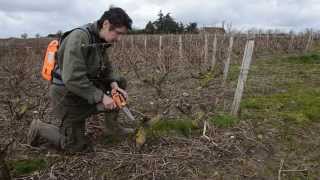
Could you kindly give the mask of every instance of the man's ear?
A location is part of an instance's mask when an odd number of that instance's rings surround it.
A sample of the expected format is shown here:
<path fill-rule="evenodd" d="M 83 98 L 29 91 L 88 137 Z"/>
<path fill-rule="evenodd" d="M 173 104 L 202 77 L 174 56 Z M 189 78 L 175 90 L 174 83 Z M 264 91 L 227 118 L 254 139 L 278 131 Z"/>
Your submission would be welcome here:
<path fill-rule="evenodd" d="M 108 30 L 110 26 L 110 22 L 108 20 L 104 20 L 103 25 L 102 23 L 102 28 L 107 28 Z"/>

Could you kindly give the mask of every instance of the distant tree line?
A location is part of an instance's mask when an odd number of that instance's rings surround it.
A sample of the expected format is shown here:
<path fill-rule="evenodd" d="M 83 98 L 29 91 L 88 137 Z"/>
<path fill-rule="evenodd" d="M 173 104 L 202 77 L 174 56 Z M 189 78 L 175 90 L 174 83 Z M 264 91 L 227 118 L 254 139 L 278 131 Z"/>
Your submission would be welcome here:
<path fill-rule="evenodd" d="M 172 16 L 168 12 L 165 16 L 161 10 L 158 15 L 158 18 L 154 21 L 149 21 L 146 25 L 144 29 L 133 29 L 128 33 L 131 34 L 171 34 L 192 33 L 198 33 L 199 31 L 198 27 L 196 22 L 192 22 L 188 24 L 184 24 L 181 22 L 176 22 Z M 53 34 L 48 34 L 47 37 L 54 38 L 59 38 L 62 34 L 63 33 L 60 29 L 57 33 Z"/>
<path fill-rule="evenodd" d="M 144 29 L 134 29 L 128 33 L 135 34 L 171 34 L 190 33 L 198 33 L 198 29 L 197 24 L 196 22 L 192 22 L 188 24 L 185 25 L 181 22 L 176 22 L 172 16 L 168 12 L 165 16 L 161 10 L 158 15 L 158 19 L 154 21 L 149 21 L 146 25 Z"/>

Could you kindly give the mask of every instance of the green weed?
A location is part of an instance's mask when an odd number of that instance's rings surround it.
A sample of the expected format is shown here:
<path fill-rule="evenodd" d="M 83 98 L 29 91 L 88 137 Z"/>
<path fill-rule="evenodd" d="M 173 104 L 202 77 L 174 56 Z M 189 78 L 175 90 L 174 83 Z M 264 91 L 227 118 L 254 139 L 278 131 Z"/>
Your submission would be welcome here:
<path fill-rule="evenodd" d="M 24 160 L 20 160 L 14 161 L 9 162 L 9 164 L 13 171 L 13 174 L 19 175 L 28 174 L 35 171 L 43 169 L 47 166 L 47 161 L 43 159 L 28 159 Z"/>
<path fill-rule="evenodd" d="M 315 89 L 299 88 L 297 89 L 293 88 L 284 93 L 280 93 L 266 96 L 254 97 L 245 99 L 241 104 L 241 108 L 246 109 L 250 109 L 254 111 L 254 113 L 262 113 L 268 116 L 277 115 L 280 119 L 300 123 L 304 123 L 314 121 L 320 121 L 320 89 Z"/>
<path fill-rule="evenodd" d="M 307 54 L 296 56 L 291 56 L 285 59 L 286 61 L 290 63 L 303 64 L 320 64 L 320 54 L 318 53 L 307 53 Z"/>
<path fill-rule="evenodd" d="M 192 121 L 193 120 L 187 119 L 161 119 L 161 120 L 152 125 L 152 126 L 149 130 L 150 132 L 151 130 L 153 134 L 162 135 L 174 134 L 178 134 L 186 136 L 190 136 L 192 130 L 197 128 Z"/>
<path fill-rule="evenodd" d="M 209 119 L 209 123 L 213 124 L 214 125 L 221 128 L 226 128 L 234 126 L 235 124 L 239 122 L 239 119 L 233 116 L 226 114 L 220 114 L 215 116 L 214 116 L 210 118 Z"/>

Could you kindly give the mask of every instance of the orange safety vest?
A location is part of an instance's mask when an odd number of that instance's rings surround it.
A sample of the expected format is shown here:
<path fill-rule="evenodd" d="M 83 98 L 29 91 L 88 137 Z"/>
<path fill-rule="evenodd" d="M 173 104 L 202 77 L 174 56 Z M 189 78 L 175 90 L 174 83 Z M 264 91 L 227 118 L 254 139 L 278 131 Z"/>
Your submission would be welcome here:
<path fill-rule="evenodd" d="M 43 78 L 44 79 L 51 82 L 53 79 L 53 74 L 57 65 L 57 54 L 59 47 L 63 40 L 68 35 L 74 30 L 79 29 L 85 31 L 88 35 L 91 43 L 93 42 L 93 38 L 90 33 L 87 25 L 86 25 L 79 27 L 66 32 L 61 36 L 59 40 L 52 40 L 48 45 L 44 60 L 41 74 Z"/>
<path fill-rule="evenodd" d="M 59 46 L 59 41 L 57 40 L 52 40 L 49 44 L 47 48 L 46 54 L 45 56 L 44 63 L 42 69 L 42 77 L 46 80 L 51 81 L 52 79 L 52 74 L 56 63 L 56 59 L 57 53 Z"/>

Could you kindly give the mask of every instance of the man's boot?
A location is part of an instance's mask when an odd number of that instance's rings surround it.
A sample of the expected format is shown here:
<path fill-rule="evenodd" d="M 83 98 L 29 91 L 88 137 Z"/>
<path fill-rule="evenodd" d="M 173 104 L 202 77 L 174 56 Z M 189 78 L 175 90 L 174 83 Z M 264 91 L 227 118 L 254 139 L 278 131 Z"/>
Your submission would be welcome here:
<path fill-rule="evenodd" d="M 73 132 L 71 136 L 75 140 L 75 144 L 74 144 L 70 147 L 70 151 L 77 152 L 93 152 L 94 150 L 94 149 L 93 145 L 88 137 L 86 137 L 85 132 L 85 121 L 77 123 L 73 123 L 72 128 L 72 132 Z"/>
<path fill-rule="evenodd" d="M 121 126 L 119 122 L 117 121 L 119 113 L 118 111 L 111 111 L 113 112 L 109 112 L 105 113 L 105 126 L 106 132 L 104 133 L 108 136 L 111 136 L 118 135 L 122 136 L 134 133 L 134 129 L 130 128 L 126 128 Z"/>
<path fill-rule="evenodd" d="M 52 144 L 58 148 L 62 148 L 64 140 L 64 136 L 60 134 L 59 129 L 59 128 L 53 125 L 42 122 L 40 120 L 36 119 L 34 120 L 33 120 L 29 128 L 28 134 L 27 137 L 27 143 L 33 146 L 34 146 L 38 145 L 38 141 L 39 137 L 42 137 L 47 140 Z"/>

